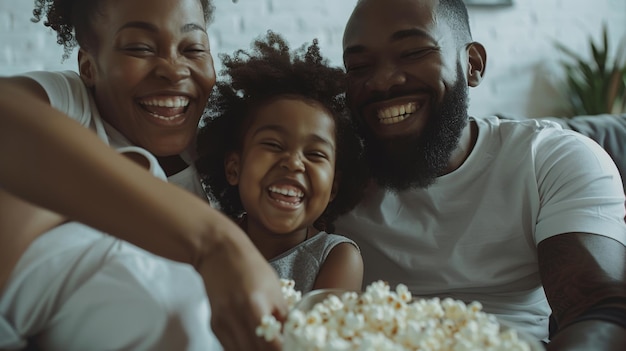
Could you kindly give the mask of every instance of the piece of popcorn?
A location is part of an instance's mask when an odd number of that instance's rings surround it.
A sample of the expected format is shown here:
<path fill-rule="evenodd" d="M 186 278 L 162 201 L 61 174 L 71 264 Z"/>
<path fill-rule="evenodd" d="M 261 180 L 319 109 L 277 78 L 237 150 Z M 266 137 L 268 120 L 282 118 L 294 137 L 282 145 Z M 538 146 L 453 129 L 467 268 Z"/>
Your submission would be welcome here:
<path fill-rule="evenodd" d="M 295 289 L 295 281 L 291 280 L 284 279 L 280 279 L 282 293 L 286 301 L 289 308 L 293 308 L 301 299 L 301 292 L 296 290 Z"/>
<path fill-rule="evenodd" d="M 256 329 L 256 335 L 263 338 L 267 341 L 271 341 L 275 339 L 280 336 L 281 328 L 281 323 L 277 321 L 275 317 L 271 315 L 267 315 L 262 317 L 261 324 Z"/>
<path fill-rule="evenodd" d="M 396 287 L 396 293 L 400 299 L 406 303 L 410 302 L 412 299 L 412 295 L 407 286 L 403 284 L 398 284 Z"/>

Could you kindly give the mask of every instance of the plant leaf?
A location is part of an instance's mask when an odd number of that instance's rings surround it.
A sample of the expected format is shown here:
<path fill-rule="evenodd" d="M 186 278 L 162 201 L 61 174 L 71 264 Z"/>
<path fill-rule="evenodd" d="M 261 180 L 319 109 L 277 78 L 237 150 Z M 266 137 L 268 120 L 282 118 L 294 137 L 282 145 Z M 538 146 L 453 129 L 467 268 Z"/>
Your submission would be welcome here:
<path fill-rule="evenodd" d="M 582 57 L 572 50 L 560 43 L 556 42 L 555 45 L 557 48 L 558 49 L 568 56 L 572 58 L 577 61 L 584 61 L 584 59 Z"/>
<path fill-rule="evenodd" d="M 620 85 L 623 81 L 622 72 L 616 67 L 614 67 L 613 71 L 609 78 L 608 85 L 606 102 L 607 106 L 606 107 L 608 111 L 612 111 L 616 100 L 618 97 L 617 95 L 620 89 Z"/>
<path fill-rule="evenodd" d="M 606 62 L 606 56 L 602 49 L 598 49 L 593 41 L 591 41 L 590 44 L 591 49 L 594 61 L 598 69 L 601 74 L 604 73 Z"/>
<path fill-rule="evenodd" d="M 580 53 L 569 48 L 560 43 L 556 42 L 554 46 L 566 56 L 566 60 L 560 60 L 566 74 L 566 80 L 569 93 L 568 97 L 574 113 L 581 114 L 622 113 L 626 112 L 626 36 L 621 39 L 613 58 L 608 55 L 613 55 L 610 49 L 608 29 L 606 22 L 602 27 L 602 35 L 600 40 L 596 41 L 589 37 L 588 47 L 591 52 L 591 59 L 584 58 Z"/>

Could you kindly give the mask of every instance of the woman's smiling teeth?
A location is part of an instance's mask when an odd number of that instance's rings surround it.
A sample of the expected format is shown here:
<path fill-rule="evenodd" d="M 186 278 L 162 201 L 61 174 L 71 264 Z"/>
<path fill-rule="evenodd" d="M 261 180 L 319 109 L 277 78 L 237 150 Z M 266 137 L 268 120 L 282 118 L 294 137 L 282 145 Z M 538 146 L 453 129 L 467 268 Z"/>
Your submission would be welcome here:
<path fill-rule="evenodd" d="M 378 111 L 377 116 L 380 123 L 385 124 L 392 124 L 400 122 L 404 120 L 411 114 L 417 110 L 417 104 L 413 102 L 406 104 L 383 108 Z"/>
<path fill-rule="evenodd" d="M 189 98 L 180 96 L 174 97 L 165 97 L 145 99 L 139 102 L 142 107 L 152 115 L 160 119 L 170 120 L 175 118 L 184 113 L 186 108 L 189 104 Z"/>
<path fill-rule="evenodd" d="M 268 188 L 271 198 L 276 201 L 283 204 L 292 206 L 300 204 L 304 195 L 302 191 L 297 188 L 290 186 L 271 186 Z"/>

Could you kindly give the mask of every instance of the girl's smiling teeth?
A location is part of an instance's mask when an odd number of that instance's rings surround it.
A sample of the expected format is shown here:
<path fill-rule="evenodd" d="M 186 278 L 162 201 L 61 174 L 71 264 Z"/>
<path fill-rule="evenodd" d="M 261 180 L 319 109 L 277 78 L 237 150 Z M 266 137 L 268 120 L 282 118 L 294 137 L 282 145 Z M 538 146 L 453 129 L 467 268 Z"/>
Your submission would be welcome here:
<path fill-rule="evenodd" d="M 189 104 L 189 98 L 182 96 L 174 96 L 170 97 L 164 97 L 144 99 L 138 102 L 145 110 L 155 117 L 160 119 L 171 120 L 183 114 Z"/>
<path fill-rule="evenodd" d="M 392 124 L 400 122 L 404 120 L 411 114 L 415 112 L 418 108 L 417 103 L 413 102 L 408 103 L 384 108 L 378 110 L 377 115 L 380 123 L 385 124 Z"/>
<path fill-rule="evenodd" d="M 268 189 L 270 197 L 274 200 L 282 204 L 286 205 L 293 206 L 297 205 L 301 203 L 304 196 L 304 193 L 299 189 L 295 187 L 291 186 L 270 186 Z"/>

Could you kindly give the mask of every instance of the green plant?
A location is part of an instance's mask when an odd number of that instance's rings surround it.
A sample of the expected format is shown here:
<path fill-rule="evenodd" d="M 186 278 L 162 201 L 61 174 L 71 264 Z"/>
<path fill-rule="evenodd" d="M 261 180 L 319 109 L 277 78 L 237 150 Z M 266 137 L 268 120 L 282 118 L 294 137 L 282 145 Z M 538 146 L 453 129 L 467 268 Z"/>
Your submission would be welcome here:
<path fill-rule="evenodd" d="M 626 45 L 626 37 L 622 41 L 615 53 L 614 58 L 610 58 L 608 35 L 606 25 L 603 25 L 601 43 L 597 43 L 590 37 L 589 44 L 592 59 L 587 60 L 579 54 L 559 43 L 555 43 L 556 47 L 567 56 L 568 60 L 561 61 L 567 76 L 568 97 L 570 101 L 573 115 L 593 115 L 607 113 L 615 114 L 626 113 L 626 61 L 625 57 Z"/>

